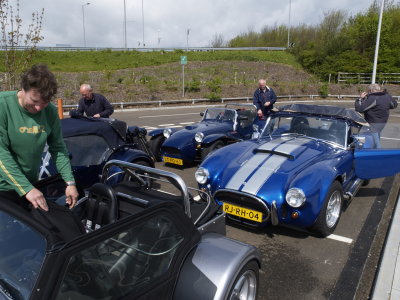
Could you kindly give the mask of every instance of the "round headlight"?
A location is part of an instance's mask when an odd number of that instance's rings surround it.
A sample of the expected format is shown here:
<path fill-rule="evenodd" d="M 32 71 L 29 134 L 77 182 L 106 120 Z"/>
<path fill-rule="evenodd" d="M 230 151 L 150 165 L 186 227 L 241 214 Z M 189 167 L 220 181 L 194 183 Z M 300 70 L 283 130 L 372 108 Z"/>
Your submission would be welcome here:
<path fill-rule="evenodd" d="M 195 135 L 195 140 L 197 143 L 201 143 L 203 141 L 204 135 L 202 132 L 197 132 Z"/>
<path fill-rule="evenodd" d="M 168 139 L 171 135 L 172 131 L 170 128 L 166 128 L 168 129 L 164 129 L 163 133 L 164 137 Z"/>
<path fill-rule="evenodd" d="M 304 194 L 303 190 L 302 190 L 298 188 L 290 188 L 286 195 L 286 203 L 292 207 L 297 208 L 301 206 L 306 200 L 305 194 Z"/>
<path fill-rule="evenodd" d="M 204 184 L 207 183 L 209 176 L 209 171 L 205 168 L 201 167 L 197 169 L 195 173 L 195 177 L 196 181 L 200 184 Z"/>

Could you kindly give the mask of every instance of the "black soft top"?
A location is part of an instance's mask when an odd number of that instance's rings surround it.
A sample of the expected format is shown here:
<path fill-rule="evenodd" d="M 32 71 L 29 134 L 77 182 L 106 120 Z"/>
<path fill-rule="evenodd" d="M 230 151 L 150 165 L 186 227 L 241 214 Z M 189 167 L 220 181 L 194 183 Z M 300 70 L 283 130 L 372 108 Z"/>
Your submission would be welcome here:
<path fill-rule="evenodd" d="M 87 135 L 92 134 L 102 136 L 107 142 L 113 148 L 121 145 L 126 143 L 127 124 L 122 121 L 114 119 L 98 118 L 92 118 L 82 117 L 80 118 L 72 118 L 62 119 L 61 122 L 63 137 L 65 138 L 69 137 Z"/>
<path fill-rule="evenodd" d="M 321 105 L 296 104 L 291 104 L 289 105 L 281 106 L 273 110 L 276 112 L 293 112 L 309 114 L 314 115 L 336 117 L 342 118 L 363 126 L 369 126 L 367 122 L 360 113 L 353 110 L 335 106 Z"/>

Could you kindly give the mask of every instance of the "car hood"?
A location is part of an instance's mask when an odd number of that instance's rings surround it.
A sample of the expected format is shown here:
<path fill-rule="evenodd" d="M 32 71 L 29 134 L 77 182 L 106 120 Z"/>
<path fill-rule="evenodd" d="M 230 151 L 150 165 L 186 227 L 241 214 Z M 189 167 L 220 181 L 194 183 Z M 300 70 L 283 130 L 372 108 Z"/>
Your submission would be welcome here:
<path fill-rule="evenodd" d="M 245 192 L 254 195 L 261 195 L 265 193 L 271 192 L 271 189 L 283 191 L 290 183 L 292 178 L 299 174 L 303 170 L 321 160 L 332 150 L 331 146 L 306 138 L 281 137 L 276 139 L 272 139 L 246 142 L 240 143 L 237 153 L 224 153 L 224 157 L 236 157 L 225 166 L 225 171 L 221 172 L 220 179 L 219 188 L 226 189 L 230 189 Z M 245 143 L 248 145 L 244 152 Z M 231 149 L 235 152 L 233 146 L 232 144 Z M 222 150 L 216 154 L 222 153 Z"/>
<path fill-rule="evenodd" d="M 194 142 L 194 137 L 197 132 L 202 132 L 205 136 L 216 133 L 224 133 L 232 130 L 232 124 L 225 122 L 200 122 L 200 123 L 187 126 L 185 128 L 174 133 L 164 142 L 163 146 L 174 147 L 179 147 L 179 145 L 184 145 L 189 144 Z"/>

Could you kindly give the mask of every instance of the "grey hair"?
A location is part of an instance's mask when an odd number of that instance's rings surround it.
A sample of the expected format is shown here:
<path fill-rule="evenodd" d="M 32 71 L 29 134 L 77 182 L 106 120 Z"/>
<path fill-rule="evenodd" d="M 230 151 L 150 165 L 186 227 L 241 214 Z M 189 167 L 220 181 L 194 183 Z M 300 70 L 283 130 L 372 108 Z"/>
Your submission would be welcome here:
<path fill-rule="evenodd" d="M 88 89 L 86 90 L 92 91 L 93 90 L 90 84 L 83 84 L 79 87 L 82 89 L 83 88 L 84 89 Z"/>
<path fill-rule="evenodd" d="M 371 84 L 368 86 L 368 90 L 370 93 L 379 92 L 381 91 L 381 88 L 379 84 Z"/>

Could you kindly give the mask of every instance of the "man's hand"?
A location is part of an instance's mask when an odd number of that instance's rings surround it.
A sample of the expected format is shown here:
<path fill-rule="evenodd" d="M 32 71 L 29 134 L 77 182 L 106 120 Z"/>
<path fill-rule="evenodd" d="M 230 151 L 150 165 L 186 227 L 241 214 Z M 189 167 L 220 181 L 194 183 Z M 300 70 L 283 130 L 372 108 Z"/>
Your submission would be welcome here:
<path fill-rule="evenodd" d="M 66 195 L 66 201 L 69 206 L 70 209 L 74 207 L 77 201 L 79 195 L 77 190 L 76 186 L 72 185 L 68 186 L 67 185 L 65 193 Z"/>
<path fill-rule="evenodd" d="M 363 92 L 360 94 L 360 98 L 363 99 L 367 97 L 368 95 L 368 93 L 367 92 Z"/>
<path fill-rule="evenodd" d="M 265 102 L 264 106 L 270 106 L 271 102 Z"/>
<path fill-rule="evenodd" d="M 257 112 L 259 118 L 261 119 L 263 116 L 262 110 L 260 108 Z"/>
<path fill-rule="evenodd" d="M 33 205 L 35 209 L 39 207 L 40 208 L 46 211 L 48 211 L 48 207 L 45 199 L 43 195 L 38 189 L 34 188 L 28 192 L 25 196 L 26 199 Z"/>
<path fill-rule="evenodd" d="M 100 118 L 100 114 L 96 114 L 92 116 L 95 118 Z"/>

